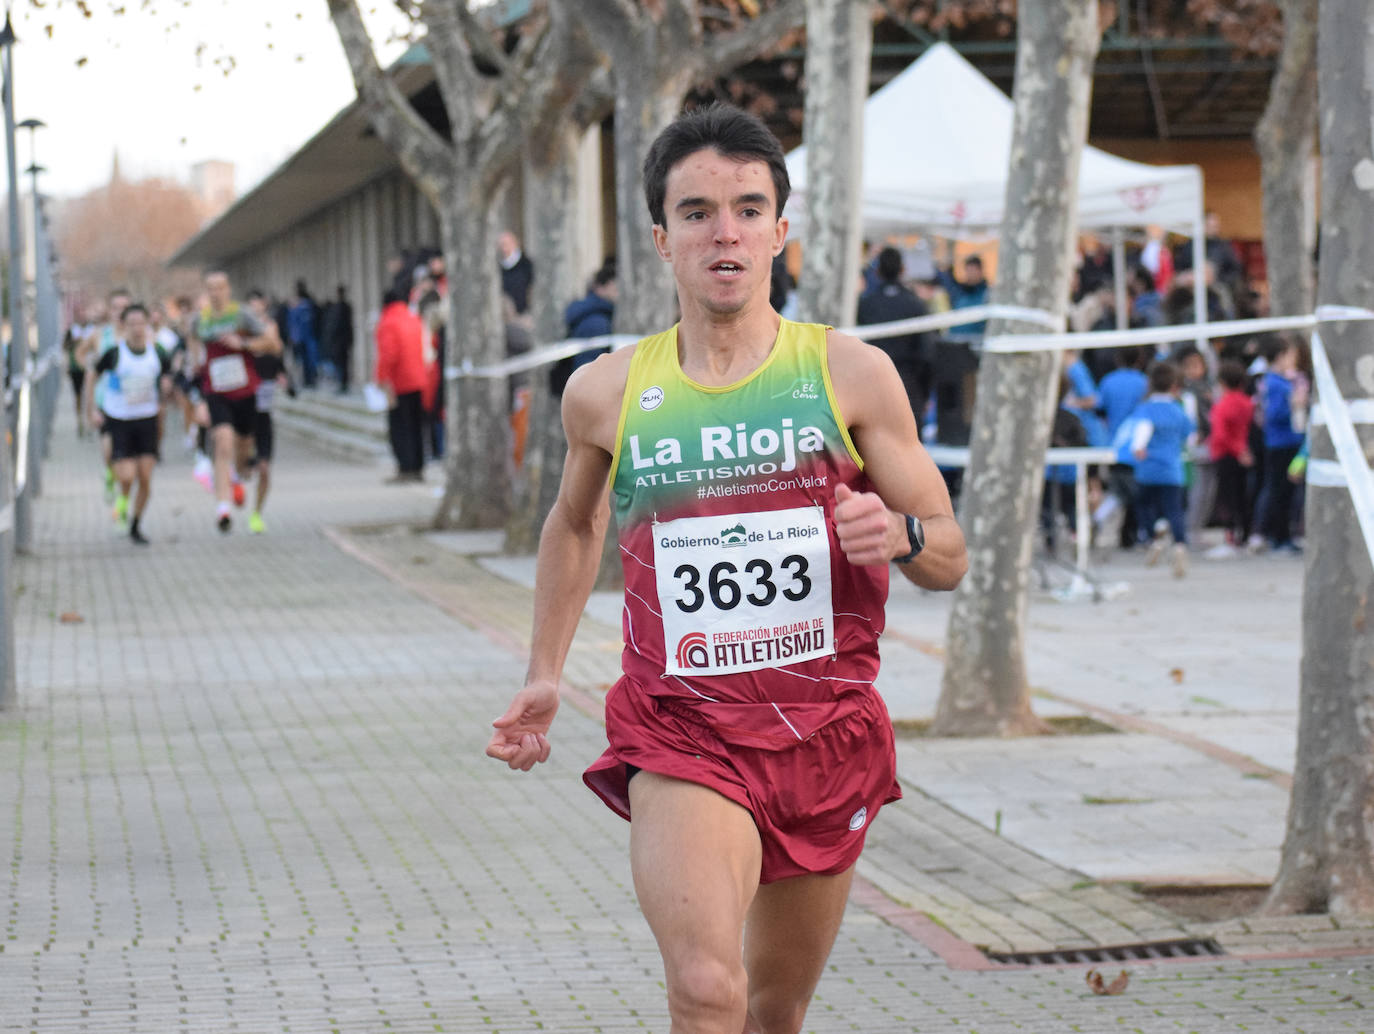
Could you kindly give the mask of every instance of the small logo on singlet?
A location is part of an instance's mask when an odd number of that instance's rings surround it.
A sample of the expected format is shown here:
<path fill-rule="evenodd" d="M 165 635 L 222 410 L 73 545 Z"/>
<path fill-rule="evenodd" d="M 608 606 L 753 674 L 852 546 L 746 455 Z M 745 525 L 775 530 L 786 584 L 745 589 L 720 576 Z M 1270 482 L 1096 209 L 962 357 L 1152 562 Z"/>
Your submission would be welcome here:
<path fill-rule="evenodd" d="M 640 397 L 639 404 L 642 410 L 646 411 L 651 411 L 659 407 L 664 400 L 664 393 L 662 388 L 658 386 L 652 386 L 644 390 Z"/>
<path fill-rule="evenodd" d="M 849 822 L 849 829 L 852 831 L 857 831 L 863 827 L 867 820 L 867 811 L 866 806 L 861 808 L 853 814 Z"/>
<path fill-rule="evenodd" d="M 679 668 L 697 668 L 706 667 L 709 663 L 708 645 L 706 636 L 700 632 L 693 632 L 685 635 L 680 639 L 676 649 L 676 660 Z"/>

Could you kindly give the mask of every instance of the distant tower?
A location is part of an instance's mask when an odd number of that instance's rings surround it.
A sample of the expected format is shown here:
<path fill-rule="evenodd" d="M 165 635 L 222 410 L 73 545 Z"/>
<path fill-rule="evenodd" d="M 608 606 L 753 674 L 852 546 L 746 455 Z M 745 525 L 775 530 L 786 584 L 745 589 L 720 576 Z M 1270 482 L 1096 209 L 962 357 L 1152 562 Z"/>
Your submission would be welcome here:
<path fill-rule="evenodd" d="M 206 213 L 206 218 L 213 218 L 228 208 L 236 198 L 234 163 L 220 160 L 206 160 L 193 165 L 191 169 L 191 188 L 201 201 Z"/>

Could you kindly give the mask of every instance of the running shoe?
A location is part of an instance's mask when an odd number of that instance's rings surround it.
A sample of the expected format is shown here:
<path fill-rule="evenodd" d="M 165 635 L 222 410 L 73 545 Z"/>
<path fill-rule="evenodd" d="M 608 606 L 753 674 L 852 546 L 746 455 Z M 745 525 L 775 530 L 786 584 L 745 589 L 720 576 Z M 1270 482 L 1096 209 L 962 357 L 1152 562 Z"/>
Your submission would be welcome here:
<path fill-rule="evenodd" d="M 213 463 L 206 454 L 198 452 L 193 469 L 193 478 L 207 491 L 213 491 Z"/>
<path fill-rule="evenodd" d="M 130 538 L 133 543 L 137 545 L 143 545 L 145 546 L 150 544 L 149 540 L 145 537 L 137 527 L 131 527 L 130 532 Z"/>
<path fill-rule="evenodd" d="M 246 499 L 246 492 L 243 484 L 239 481 L 234 481 L 232 485 L 232 494 L 233 502 L 236 507 L 244 507 Z"/>
<path fill-rule="evenodd" d="M 104 472 L 104 497 L 107 504 L 114 501 L 116 492 L 115 485 L 115 477 L 112 468 L 107 467 Z"/>
<path fill-rule="evenodd" d="M 248 527 L 251 534 L 262 534 L 265 530 L 265 526 L 259 511 L 252 511 L 249 516 Z"/>
<path fill-rule="evenodd" d="M 1179 580 L 1187 576 L 1188 570 L 1188 557 L 1186 545 L 1180 543 L 1174 545 L 1172 551 L 1172 575 Z"/>
<path fill-rule="evenodd" d="M 232 521 L 231 516 L 227 513 L 223 513 L 217 519 L 217 527 L 221 533 L 229 533 L 232 526 Z"/>
<path fill-rule="evenodd" d="M 113 513 L 114 519 L 117 523 L 122 523 L 126 521 L 128 516 L 129 498 L 127 495 L 118 495 L 115 501 Z"/>

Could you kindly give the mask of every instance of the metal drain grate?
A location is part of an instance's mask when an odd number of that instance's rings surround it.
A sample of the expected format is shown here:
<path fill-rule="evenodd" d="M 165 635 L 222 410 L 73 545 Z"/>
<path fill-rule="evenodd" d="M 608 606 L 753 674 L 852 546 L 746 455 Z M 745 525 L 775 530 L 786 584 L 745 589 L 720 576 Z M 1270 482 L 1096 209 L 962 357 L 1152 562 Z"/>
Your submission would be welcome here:
<path fill-rule="evenodd" d="M 1153 960 L 1224 955 L 1225 951 L 1213 938 L 1201 939 L 1184 939 L 1079 949 L 1060 949 L 1045 951 L 1015 952 L 984 951 L 984 955 L 993 962 L 1009 965 L 1057 965 L 1081 963 L 1106 963 L 1122 961 Z"/>

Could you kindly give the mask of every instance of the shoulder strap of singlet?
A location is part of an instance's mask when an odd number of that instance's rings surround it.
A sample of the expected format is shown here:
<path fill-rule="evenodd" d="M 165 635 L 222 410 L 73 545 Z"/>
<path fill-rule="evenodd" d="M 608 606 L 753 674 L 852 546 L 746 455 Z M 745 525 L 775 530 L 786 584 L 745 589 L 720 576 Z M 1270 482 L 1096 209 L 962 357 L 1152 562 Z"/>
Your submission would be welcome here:
<path fill-rule="evenodd" d="M 649 380 L 670 346 L 676 348 L 676 325 L 668 330 L 642 339 L 636 344 L 627 373 L 625 388 L 622 398 L 609 474 L 609 483 L 614 485 L 620 462 L 624 433 L 632 402 L 640 397 L 645 387 L 645 381 Z"/>

